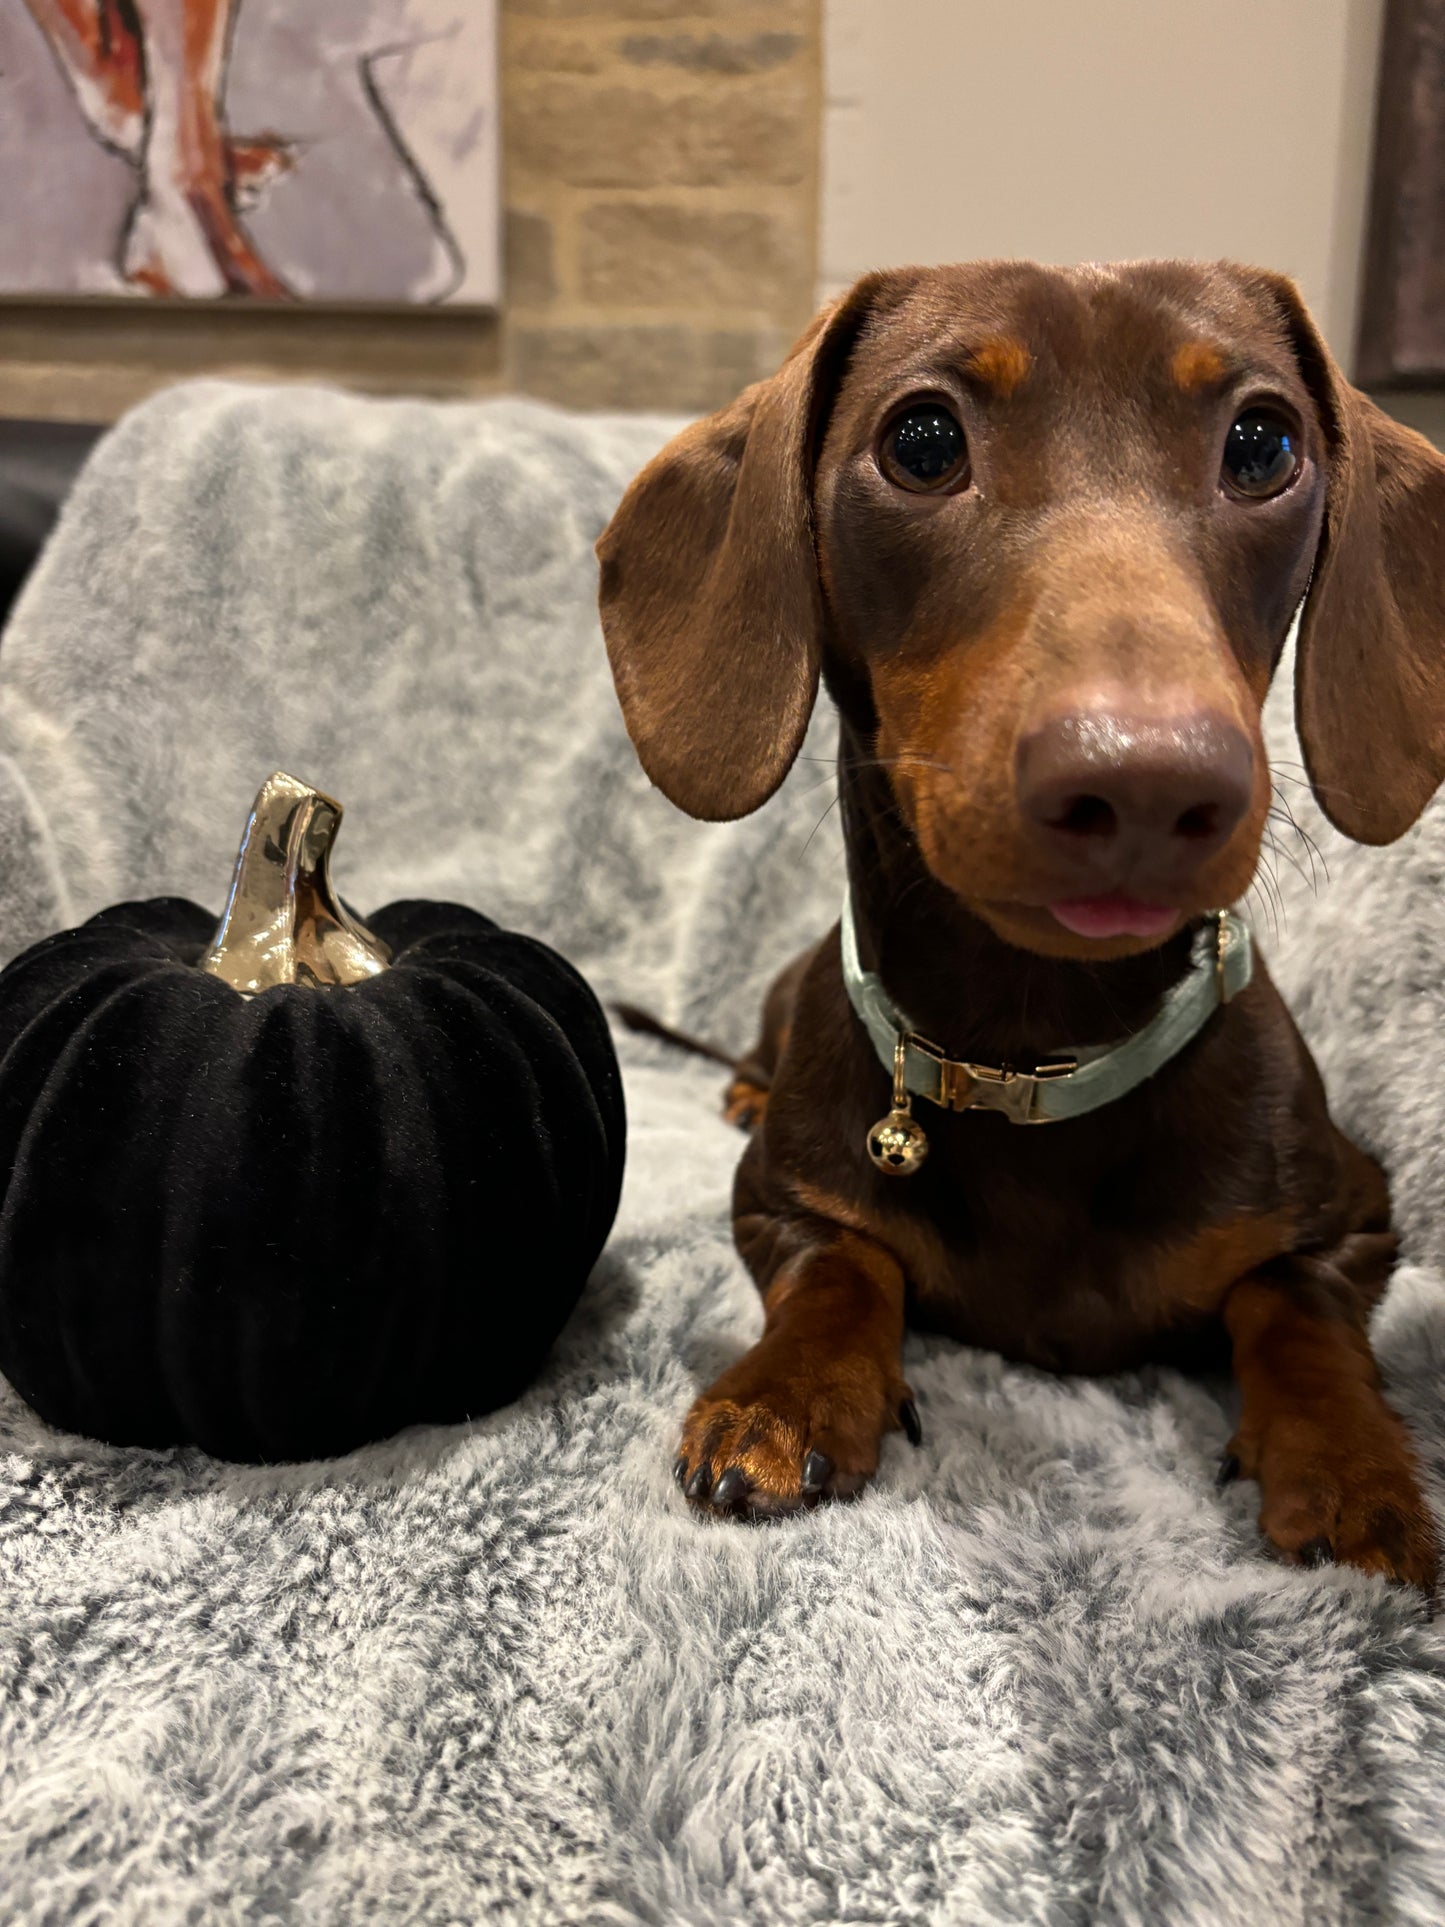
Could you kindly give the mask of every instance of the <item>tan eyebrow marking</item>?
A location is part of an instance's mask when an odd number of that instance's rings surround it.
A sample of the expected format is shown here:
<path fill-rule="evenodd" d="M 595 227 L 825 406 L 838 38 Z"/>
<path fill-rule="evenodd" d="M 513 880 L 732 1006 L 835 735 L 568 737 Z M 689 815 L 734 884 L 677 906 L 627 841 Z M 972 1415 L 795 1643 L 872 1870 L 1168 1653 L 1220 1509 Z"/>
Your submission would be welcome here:
<path fill-rule="evenodd" d="M 970 373 L 987 384 L 1004 399 L 1009 398 L 1027 376 L 1033 365 L 1032 356 L 1021 342 L 1011 337 L 1001 336 L 983 341 L 969 354 L 968 365 Z"/>
<path fill-rule="evenodd" d="M 1228 372 L 1228 365 L 1222 352 L 1211 343 L 1201 340 L 1192 340 L 1184 343 L 1176 350 L 1171 363 L 1171 374 L 1176 384 L 1186 392 L 1193 393 L 1220 382 Z"/>

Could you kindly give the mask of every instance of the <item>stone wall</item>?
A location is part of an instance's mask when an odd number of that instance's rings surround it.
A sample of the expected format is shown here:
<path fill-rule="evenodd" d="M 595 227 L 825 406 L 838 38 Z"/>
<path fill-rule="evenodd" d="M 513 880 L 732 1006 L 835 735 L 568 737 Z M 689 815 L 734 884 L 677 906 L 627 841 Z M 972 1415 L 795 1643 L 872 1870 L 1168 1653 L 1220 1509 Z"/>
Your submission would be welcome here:
<path fill-rule="evenodd" d="M 812 310 L 816 272 L 820 91 L 820 0 L 503 0 L 504 147 L 508 205 L 506 355 L 514 386 L 578 405 L 699 409 L 717 405 L 776 364 Z"/>
<path fill-rule="evenodd" d="M 456 396 L 514 388 L 580 407 L 706 410 L 773 368 L 812 310 L 817 256 L 822 0 L 500 0 L 506 281 L 501 313 L 252 309 L 248 304 L 0 303 L 0 414 L 107 420 L 157 387 L 197 374 L 334 381 L 370 391 Z"/>

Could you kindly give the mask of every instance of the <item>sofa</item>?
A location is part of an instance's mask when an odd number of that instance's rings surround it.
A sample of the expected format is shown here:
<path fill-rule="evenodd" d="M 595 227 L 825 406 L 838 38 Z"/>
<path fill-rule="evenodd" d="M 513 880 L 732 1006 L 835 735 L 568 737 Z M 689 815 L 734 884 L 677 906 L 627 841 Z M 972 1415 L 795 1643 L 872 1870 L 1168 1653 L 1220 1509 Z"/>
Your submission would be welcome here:
<path fill-rule="evenodd" d="M 906 1344 L 925 1443 L 887 1442 L 876 1484 L 858 1501 L 756 1528 L 693 1517 L 669 1476 L 678 1424 L 691 1396 L 757 1335 L 761 1309 L 729 1238 L 729 1187 L 741 1140 L 720 1119 L 718 1067 L 618 1029 L 631 1127 L 618 1227 L 543 1375 L 514 1405 L 462 1425 L 421 1426 L 332 1462 L 249 1467 L 53 1434 L 10 1392 L 0 1398 L 1 1893 L 15 1923 L 349 1922 L 878 1923 L 1426 1923 L 1445 1917 L 1445 1633 L 1412 1598 L 1355 1572 L 1286 1570 L 1265 1555 L 1249 1485 L 1215 1489 L 1232 1388 L 1158 1368 L 1093 1382 L 1052 1377 L 930 1336 Z M 268 771 L 284 767 L 347 804 L 336 878 L 360 911 L 404 894 L 455 898 L 547 939 L 600 990 L 740 1050 L 771 974 L 836 915 L 843 880 L 824 710 L 780 796 L 742 824 L 695 825 L 647 787 L 622 729 L 596 622 L 592 546 L 627 480 L 676 425 L 660 419 L 569 415 L 521 400 L 432 405 L 202 383 L 146 402 L 95 446 L 0 639 L 0 941 L 5 955 L 120 898 L 180 892 L 218 910 L 246 805 Z M 1359 850 L 1328 830 L 1302 782 L 1285 669 L 1268 717 L 1280 788 L 1320 854 L 1292 841 L 1246 908 L 1327 1078 L 1338 1117 L 1391 1166 L 1405 1253 L 1375 1330 L 1390 1395 L 1413 1428 L 1432 1500 L 1445 1500 L 1444 806 L 1390 850 Z"/>

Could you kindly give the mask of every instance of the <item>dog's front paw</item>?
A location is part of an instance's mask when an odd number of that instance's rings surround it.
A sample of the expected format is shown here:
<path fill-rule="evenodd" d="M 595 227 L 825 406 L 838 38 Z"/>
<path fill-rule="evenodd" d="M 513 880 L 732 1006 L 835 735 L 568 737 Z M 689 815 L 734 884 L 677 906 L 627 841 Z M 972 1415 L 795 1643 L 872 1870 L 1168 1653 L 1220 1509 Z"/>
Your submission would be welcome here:
<path fill-rule="evenodd" d="M 805 1348 L 766 1338 L 695 1402 L 686 1420 L 674 1474 L 689 1500 L 700 1509 L 727 1516 L 769 1516 L 808 1508 L 823 1499 L 852 1497 L 876 1472 L 881 1438 L 901 1426 L 916 1445 L 921 1437 L 916 1409 L 905 1381 L 870 1357 L 852 1355 L 820 1362 Z"/>
<path fill-rule="evenodd" d="M 1275 1548 L 1292 1562 L 1313 1567 L 1338 1562 L 1417 1587 L 1433 1600 L 1437 1584 L 1438 1550 L 1433 1520 L 1423 1498 L 1404 1427 L 1381 1399 L 1372 1398 L 1368 1406 L 1327 1423 L 1316 1413 L 1285 1409 L 1273 1413 L 1261 1433 L 1242 1429 L 1230 1445 L 1223 1472 L 1258 1479 L 1262 1495 L 1259 1527 Z"/>

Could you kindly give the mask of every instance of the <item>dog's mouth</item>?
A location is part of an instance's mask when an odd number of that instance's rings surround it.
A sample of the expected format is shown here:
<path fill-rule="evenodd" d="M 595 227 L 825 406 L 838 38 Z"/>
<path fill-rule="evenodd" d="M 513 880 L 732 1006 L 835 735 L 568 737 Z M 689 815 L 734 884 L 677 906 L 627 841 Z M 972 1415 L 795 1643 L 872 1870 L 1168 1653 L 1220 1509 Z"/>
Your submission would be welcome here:
<path fill-rule="evenodd" d="M 1197 913 L 1177 906 L 1164 906 L 1118 891 L 1077 898 L 1051 898 L 1044 901 L 964 899 L 1005 942 L 1036 954 L 1085 962 L 1106 961 L 1141 954 L 1164 943 Z"/>
<path fill-rule="evenodd" d="M 1259 856 L 1259 832 L 1253 817 L 1240 822 L 1220 846 L 1201 851 L 1197 841 L 1185 836 L 1157 840 L 1163 847 L 1097 849 L 1091 844 L 1042 852 L 1028 839 L 1016 817 L 999 828 L 988 810 L 960 807 L 950 795 L 944 808 L 930 790 L 902 810 L 927 871 L 1007 944 L 1034 954 L 1091 965 L 1138 956 L 1169 944 L 1205 914 L 1240 897 L 1249 887 Z"/>
<path fill-rule="evenodd" d="M 1175 908 L 1150 904 L 1122 892 L 1114 892 L 1055 901 L 1044 906 L 1062 928 L 1077 937 L 1096 940 L 1132 938 L 1158 943 L 1178 926 L 1181 913 Z"/>

